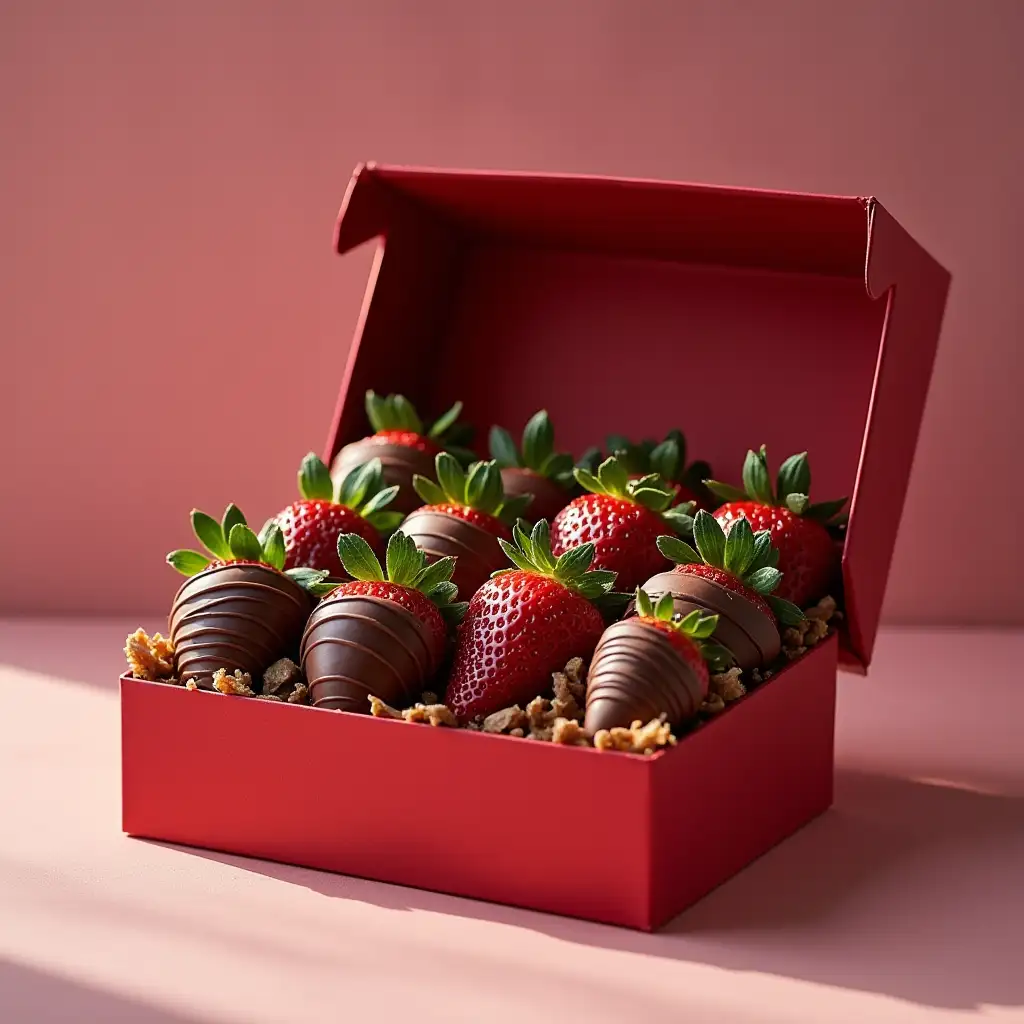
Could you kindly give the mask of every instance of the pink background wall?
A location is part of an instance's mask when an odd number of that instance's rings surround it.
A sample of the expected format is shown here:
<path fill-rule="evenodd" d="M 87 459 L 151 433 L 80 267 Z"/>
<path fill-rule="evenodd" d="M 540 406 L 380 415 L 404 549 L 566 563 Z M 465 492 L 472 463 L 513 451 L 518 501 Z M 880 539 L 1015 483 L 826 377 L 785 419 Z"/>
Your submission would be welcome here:
<path fill-rule="evenodd" d="M 186 511 L 193 505 L 216 511 L 233 498 L 260 521 L 291 497 L 295 466 L 305 450 L 322 446 L 370 258 L 338 259 L 329 251 L 332 222 L 350 171 L 359 159 L 425 164 L 597 172 L 878 196 L 954 274 L 954 287 L 887 601 L 889 620 L 1022 622 L 1019 545 L 988 512 L 977 557 L 953 558 L 951 527 L 968 504 L 1004 494 L 1007 507 L 1024 507 L 1024 478 L 1010 443 L 1020 438 L 1021 240 L 1024 223 L 1024 141 L 1012 126 L 1024 104 L 1024 5 L 1016 0 L 902 0 L 898 2 L 553 0 L 394 0 L 270 3 L 0 0 L 0 342 L 2 346 L 0 612 L 162 609 L 177 583 L 162 553 L 188 541 Z"/>

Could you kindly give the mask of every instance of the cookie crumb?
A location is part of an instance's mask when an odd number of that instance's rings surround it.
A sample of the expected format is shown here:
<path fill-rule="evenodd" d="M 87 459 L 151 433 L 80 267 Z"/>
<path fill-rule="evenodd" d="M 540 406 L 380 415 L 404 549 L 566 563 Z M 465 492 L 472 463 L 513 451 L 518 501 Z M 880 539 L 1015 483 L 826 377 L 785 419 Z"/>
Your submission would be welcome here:
<path fill-rule="evenodd" d="M 198 685 L 193 679 L 189 679 L 185 684 L 185 688 L 191 691 L 195 691 L 199 689 Z"/>
<path fill-rule="evenodd" d="M 722 698 L 725 703 L 734 701 L 745 695 L 747 691 L 741 680 L 741 669 L 735 666 L 727 671 L 710 677 L 710 691 Z"/>
<path fill-rule="evenodd" d="M 633 722 L 629 728 L 617 727 L 610 730 L 600 730 L 594 735 L 593 744 L 597 750 L 628 752 L 648 755 L 665 746 L 674 745 L 677 741 L 663 715 L 644 724 L 638 720 Z"/>
<path fill-rule="evenodd" d="M 523 738 L 525 734 L 523 728 L 514 728 L 510 730 L 509 735 L 518 738 Z"/>
<path fill-rule="evenodd" d="M 269 666 L 263 674 L 263 694 L 278 695 L 285 700 L 296 687 L 304 683 L 302 673 L 298 665 L 289 658 L 281 658 Z"/>
<path fill-rule="evenodd" d="M 829 635 L 831 621 L 840 617 L 836 602 L 833 598 L 827 596 L 805 612 L 805 617 L 799 626 L 787 628 L 782 634 L 782 652 L 788 660 L 793 661 L 805 654 L 807 650 L 820 642 Z"/>
<path fill-rule="evenodd" d="M 720 713 L 725 708 L 725 701 L 718 693 L 710 692 L 698 711 L 704 715 L 712 715 Z"/>
<path fill-rule="evenodd" d="M 578 721 L 562 717 L 557 717 L 554 722 L 552 729 L 551 741 L 557 744 L 583 746 L 589 746 L 589 739 Z"/>
<path fill-rule="evenodd" d="M 401 716 L 406 722 L 417 723 L 426 723 L 433 727 L 442 726 L 457 727 L 457 720 L 449 708 L 443 704 L 426 705 L 417 703 L 413 707 L 402 712 Z"/>
<path fill-rule="evenodd" d="M 295 688 L 287 698 L 287 702 L 293 704 L 302 704 L 304 705 L 309 703 L 309 692 L 308 687 L 303 681 L 296 684 Z"/>
<path fill-rule="evenodd" d="M 584 712 L 579 703 L 580 698 L 576 694 L 582 684 L 573 684 L 566 673 L 556 672 L 553 676 L 553 687 L 554 697 L 551 703 L 551 708 L 556 717 L 574 720 L 578 722 L 583 720 Z"/>
<path fill-rule="evenodd" d="M 826 596 L 819 601 L 816 605 L 804 611 L 805 618 L 827 622 L 834 618 L 840 618 L 841 616 L 838 610 L 837 603 L 831 596 Z"/>
<path fill-rule="evenodd" d="M 528 723 L 527 714 L 517 705 L 492 713 L 484 718 L 481 725 L 481 731 L 488 733 L 504 733 L 519 729 L 520 735 Z"/>
<path fill-rule="evenodd" d="M 265 701 L 278 702 L 284 702 L 283 698 L 275 694 L 256 694 L 256 699 Z"/>
<path fill-rule="evenodd" d="M 252 680 L 250 674 L 236 669 L 233 674 L 229 674 L 225 668 L 220 668 L 214 672 L 212 682 L 213 688 L 223 694 L 249 697 L 256 696 L 251 686 Z"/>
<path fill-rule="evenodd" d="M 135 678 L 150 681 L 170 681 L 174 674 L 173 657 L 173 646 L 170 640 L 157 632 L 151 637 L 140 627 L 126 639 L 124 651 L 129 669 Z"/>
<path fill-rule="evenodd" d="M 371 708 L 371 715 L 375 717 L 380 717 L 398 720 L 403 720 L 402 712 L 389 706 L 383 701 L 374 695 L 370 695 L 369 700 Z"/>

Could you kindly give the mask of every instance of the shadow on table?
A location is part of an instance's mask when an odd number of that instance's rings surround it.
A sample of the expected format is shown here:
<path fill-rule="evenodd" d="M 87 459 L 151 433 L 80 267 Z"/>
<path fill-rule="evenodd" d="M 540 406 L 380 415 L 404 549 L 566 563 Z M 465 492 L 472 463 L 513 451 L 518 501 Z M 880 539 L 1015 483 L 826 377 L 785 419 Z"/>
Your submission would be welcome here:
<path fill-rule="evenodd" d="M 201 1024 L 200 1018 L 188 1017 L 143 1003 L 131 998 L 104 991 L 28 967 L 0 960 L 0 1019 L 6 1024 L 44 1024 L 73 1021 L 83 1024 Z"/>
<path fill-rule="evenodd" d="M 1024 800 L 928 783 L 839 771 L 836 807 L 653 935 L 586 922 L 201 850 L 187 852 L 312 889 L 330 897 L 364 902 L 395 910 L 452 914 L 538 931 L 568 942 L 743 971 L 782 976 L 891 996 L 933 1007 L 1024 1006 L 1024 977 L 1019 958 L 1024 945 Z"/>

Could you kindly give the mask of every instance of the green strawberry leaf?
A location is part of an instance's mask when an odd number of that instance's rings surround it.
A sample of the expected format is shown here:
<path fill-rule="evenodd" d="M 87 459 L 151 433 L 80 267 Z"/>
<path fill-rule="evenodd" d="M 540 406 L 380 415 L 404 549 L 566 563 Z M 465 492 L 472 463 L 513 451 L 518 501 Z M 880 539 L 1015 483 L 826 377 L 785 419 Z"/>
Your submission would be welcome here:
<path fill-rule="evenodd" d="M 660 552 L 671 561 L 677 564 L 699 564 L 703 561 L 697 551 L 688 544 L 677 537 L 665 535 L 658 537 L 656 543 Z"/>
<path fill-rule="evenodd" d="M 459 465 L 465 469 L 478 460 L 477 454 L 469 448 L 458 446 L 452 443 L 446 443 L 445 449 L 448 454 L 454 457 Z"/>
<path fill-rule="evenodd" d="M 749 522 L 743 517 L 733 522 L 726 536 L 724 559 L 724 569 L 741 579 L 749 567 L 754 555 L 754 537 Z"/>
<path fill-rule="evenodd" d="M 396 429 L 408 430 L 422 435 L 424 431 L 424 426 L 412 403 L 402 395 L 391 395 L 388 399 Z"/>
<path fill-rule="evenodd" d="M 781 464 L 778 474 L 778 501 L 783 502 L 792 494 L 808 495 L 810 491 L 811 475 L 807 452 L 803 452 L 789 457 Z"/>
<path fill-rule="evenodd" d="M 379 562 L 371 547 L 363 538 L 356 534 L 340 534 L 337 539 L 338 555 L 346 572 L 355 580 L 366 581 L 383 581 L 385 577 Z"/>
<path fill-rule="evenodd" d="M 688 513 L 684 509 L 691 506 L 689 502 L 686 506 L 678 506 L 666 509 L 661 515 L 668 525 L 674 529 L 676 533 L 682 536 L 690 536 L 693 532 L 694 518 Z"/>
<path fill-rule="evenodd" d="M 456 422 L 463 409 L 463 402 L 457 401 L 440 417 L 431 425 L 427 436 L 434 439 L 441 439 Z"/>
<path fill-rule="evenodd" d="M 769 594 L 776 589 L 783 574 L 779 570 L 773 567 L 766 566 L 748 574 L 743 580 L 744 583 L 759 593 L 765 595 Z"/>
<path fill-rule="evenodd" d="M 596 480 L 596 474 L 598 467 L 602 460 L 602 455 L 601 450 L 595 447 L 589 447 L 582 455 L 576 465 L 577 468 L 587 473 Z"/>
<path fill-rule="evenodd" d="M 367 417 L 374 432 L 378 433 L 388 429 L 391 425 L 388 420 L 388 406 L 386 400 L 371 390 L 367 390 L 365 398 L 365 406 Z"/>
<path fill-rule="evenodd" d="M 566 453 L 552 453 L 545 461 L 539 471 L 544 476 L 562 483 L 567 479 L 572 480 L 573 463 L 571 454 Z"/>
<path fill-rule="evenodd" d="M 702 640 L 711 637 L 714 633 L 717 627 L 719 617 L 716 615 L 710 615 L 702 618 L 696 623 L 690 635 L 695 639 Z"/>
<path fill-rule="evenodd" d="M 649 596 L 642 588 L 638 587 L 635 594 L 636 610 L 638 616 L 646 618 L 653 617 L 654 608 Z"/>
<path fill-rule="evenodd" d="M 656 446 L 650 454 L 649 461 L 651 469 L 666 481 L 678 481 L 681 467 L 681 459 L 679 445 L 675 440 L 669 439 Z"/>
<path fill-rule="evenodd" d="M 807 494 L 793 492 L 787 495 L 784 500 L 785 506 L 796 515 L 801 515 L 806 511 L 809 501 Z"/>
<path fill-rule="evenodd" d="M 435 462 L 438 484 L 453 504 L 466 505 L 466 474 L 456 459 L 449 452 L 441 452 L 436 457 Z"/>
<path fill-rule="evenodd" d="M 667 492 L 649 487 L 639 487 L 630 493 L 630 499 L 652 511 L 660 513 L 665 512 L 670 506 L 673 496 Z"/>
<path fill-rule="evenodd" d="M 247 561 L 264 562 L 264 554 L 259 539 L 247 525 L 239 523 L 233 526 L 228 539 L 229 547 L 234 558 Z"/>
<path fill-rule="evenodd" d="M 748 500 L 747 494 L 742 490 L 731 485 L 711 479 L 703 479 L 703 484 L 714 496 L 725 502 L 744 501 Z"/>
<path fill-rule="evenodd" d="M 383 488 L 370 496 L 358 509 L 359 514 L 366 518 L 379 511 L 391 503 L 397 495 L 400 489 L 398 484 Z"/>
<path fill-rule="evenodd" d="M 223 516 L 221 525 L 222 533 L 226 542 L 229 540 L 231 531 L 236 524 L 248 525 L 242 511 L 233 503 L 228 505 Z"/>
<path fill-rule="evenodd" d="M 807 507 L 803 513 L 804 517 L 812 519 L 824 523 L 829 523 L 841 511 L 848 501 L 848 497 L 831 501 L 829 501 L 813 504 Z"/>
<path fill-rule="evenodd" d="M 522 444 L 524 465 L 539 473 L 544 463 L 553 452 L 554 446 L 554 432 L 548 414 L 544 409 L 534 414 L 527 423 L 524 429 Z"/>
<path fill-rule="evenodd" d="M 353 470 L 339 483 L 335 500 L 340 504 L 354 510 L 358 509 L 368 497 L 380 489 L 382 482 L 382 464 L 380 458 L 375 458 Z"/>
<path fill-rule="evenodd" d="M 401 524 L 405 517 L 403 513 L 395 510 L 381 510 L 362 515 L 382 536 L 387 537 Z"/>
<path fill-rule="evenodd" d="M 456 564 L 456 559 L 452 556 L 446 556 L 419 570 L 414 579 L 412 585 L 428 595 L 438 586 L 450 583 Z"/>
<path fill-rule="evenodd" d="M 275 522 L 267 530 L 263 539 L 257 538 L 257 542 L 261 545 L 263 553 L 262 558 L 265 563 L 280 571 L 284 569 L 286 558 L 286 552 L 283 534 L 279 526 Z"/>
<path fill-rule="evenodd" d="M 779 559 L 779 552 L 772 544 L 770 530 L 761 530 L 754 534 L 753 543 L 753 556 L 745 572 L 749 573 L 764 567 L 775 567 Z"/>
<path fill-rule="evenodd" d="M 519 453 L 516 445 L 510 433 L 502 427 L 492 426 L 489 436 L 489 448 L 491 456 L 501 468 L 510 468 L 519 466 Z"/>
<path fill-rule="evenodd" d="M 486 492 L 489 479 L 493 479 L 498 473 L 496 463 L 476 462 L 469 468 L 465 489 L 466 504 L 482 511 L 491 511 L 482 504 Z"/>
<path fill-rule="evenodd" d="M 744 464 L 742 474 L 744 487 L 750 499 L 769 505 L 774 505 L 770 473 L 768 469 L 766 451 L 763 445 L 759 451 L 748 451 Z"/>
<path fill-rule="evenodd" d="M 555 571 L 557 562 L 551 551 L 550 529 L 546 520 L 541 519 L 536 522 L 531 531 L 530 540 L 534 560 L 538 566 L 543 571 L 550 574 Z"/>
<path fill-rule="evenodd" d="M 411 585 L 422 567 L 422 555 L 411 538 L 400 532 L 395 532 L 389 539 L 386 550 L 386 573 L 387 579 L 399 585 Z"/>
<path fill-rule="evenodd" d="M 699 510 L 693 521 L 693 534 L 696 547 L 705 563 L 717 568 L 724 568 L 724 562 L 726 538 L 721 526 L 711 515 L 703 510 Z"/>
<path fill-rule="evenodd" d="M 328 582 L 329 573 L 325 570 L 317 570 L 305 567 L 288 570 L 283 573 L 314 596 L 324 596 L 338 587 L 338 582 Z"/>
<path fill-rule="evenodd" d="M 431 506 L 448 504 L 448 497 L 438 484 L 428 478 L 414 473 L 413 482 L 413 487 L 416 493 L 425 504 Z"/>
<path fill-rule="evenodd" d="M 186 549 L 181 549 L 169 553 L 166 557 L 167 562 L 177 571 L 183 575 L 190 577 L 195 575 L 207 567 L 211 560 L 205 555 L 197 551 Z"/>
<path fill-rule="evenodd" d="M 469 606 L 469 602 L 458 602 L 454 603 L 441 605 L 439 609 L 449 628 L 453 628 L 461 622 L 465 615 Z"/>
<path fill-rule="evenodd" d="M 695 609 L 683 617 L 678 623 L 678 628 L 683 632 L 691 636 L 693 632 L 702 618 L 702 611 L 699 609 Z"/>
<path fill-rule="evenodd" d="M 191 513 L 191 519 L 193 531 L 197 538 L 210 553 L 216 558 L 226 560 L 232 558 L 230 550 L 220 524 L 210 516 L 194 508 Z"/>
<path fill-rule="evenodd" d="M 598 469 L 598 481 L 606 494 L 621 496 L 627 493 L 629 482 L 629 477 L 624 465 L 613 456 L 603 461 Z"/>
<path fill-rule="evenodd" d="M 303 458 L 298 475 L 298 488 L 301 498 L 309 500 L 320 500 L 331 501 L 334 494 L 334 488 L 329 471 L 326 466 L 314 452 L 310 452 Z"/>
<path fill-rule="evenodd" d="M 536 572 L 537 570 L 529 555 L 518 547 L 502 538 L 498 538 L 499 545 L 506 556 L 517 568 L 526 572 Z M 492 573 L 492 578 L 511 571 L 505 568 Z"/>
<path fill-rule="evenodd" d="M 701 646 L 701 652 L 711 671 L 716 673 L 725 671 L 735 662 L 735 658 L 729 649 L 721 644 L 704 641 Z"/>
<path fill-rule="evenodd" d="M 778 621 L 781 625 L 795 627 L 801 625 L 805 618 L 803 611 L 796 605 L 790 602 L 772 595 L 767 595 L 766 599 Z"/>
<path fill-rule="evenodd" d="M 670 620 L 674 613 L 674 595 L 670 592 L 666 592 L 659 597 L 654 607 L 654 614 L 656 618 L 666 621 Z"/>
<path fill-rule="evenodd" d="M 507 499 L 501 504 L 498 516 L 503 522 L 511 524 L 524 516 L 534 496 L 528 493 Z"/>
<path fill-rule="evenodd" d="M 594 558 L 595 550 L 594 544 L 589 542 L 567 550 L 558 557 L 554 569 L 555 578 L 563 582 L 577 579 L 589 570 Z"/>

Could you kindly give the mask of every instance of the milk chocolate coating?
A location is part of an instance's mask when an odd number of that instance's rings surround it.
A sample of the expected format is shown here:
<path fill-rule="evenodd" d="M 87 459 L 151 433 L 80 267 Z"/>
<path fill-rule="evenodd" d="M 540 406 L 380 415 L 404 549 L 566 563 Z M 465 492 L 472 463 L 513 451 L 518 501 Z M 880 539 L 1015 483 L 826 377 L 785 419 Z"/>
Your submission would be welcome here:
<path fill-rule="evenodd" d="M 434 480 L 435 470 L 435 456 L 411 447 L 378 442 L 371 436 L 344 446 L 334 458 L 331 470 L 332 479 L 336 482 L 374 458 L 380 458 L 382 465 L 382 475 L 386 486 L 399 485 L 401 490 L 387 507 L 405 513 L 424 505 L 412 486 L 414 473 Z"/>
<path fill-rule="evenodd" d="M 496 570 L 509 567 L 510 563 L 501 550 L 496 536 L 469 522 L 447 514 L 426 509 L 421 509 L 410 514 L 398 529 L 413 539 L 420 550 L 426 554 L 430 563 L 444 556 L 457 556 L 452 580 L 458 588 L 459 600 L 468 601 Z"/>
<path fill-rule="evenodd" d="M 170 636 L 174 646 L 175 670 L 181 681 L 194 680 L 201 688 L 212 689 L 212 674 L 221 667 L 232 673 L 236 670 L 249 673 L 257 687 L 265 670 L 279 658 L 294 655 L 311 608 L 309 596 L 298 584 L 283 574 L 261 564 L 224 565 L 205 570 L 185 582 L 175 596 L 169 618 Z"/>
<path fill-rule="evenodd" d="M 697 608 L 707 614 L 719 614 L 719 621 L 712 639 L 729 649 L 741 669 L 748 671 L 773 661 L 781 651 L 781 639 L 777 626 L 769 616 L 740 594 L 731 591 L 710 580 L 691 574 L 670 571 L 655 575 L 642 586 L 653 602 L 666 592 L 673 593 L 675 611 L 685 616 Z M 626 616 L 636 615 L 635 605 L 632 601 L 627 609 Z"/>
<path fill-rule="evenodd" d="M 369 695 L 373 695 L 393 706 L 404 707 L 415 701 L 428 686 L 437 670 L 429 629 L 412 613 L 392 601 L 361 595 L 347 595 L 326 599 L 314 609 L 302 638 L 301 662 L 314 706 L 363 714 L 370 713 Z"/>
<path fill-rule="evenodd" d="M 696 673 L 673 647 L 667 635 L 632 618 L 612 624 L 606 629 L 596 649 L 588 673 L 584 729 L 592 735 L 598 730 L 629 726 L 635 719 L 646 723 L 664 713 L 672 726 L 694 717 L 705 696 L 704 685 Z"/>
<path fill-rule="evenodd" d="M 543 476 L 528 468 L 511 467 L 501 469 L 502 484 L 506 495 L 511 498 L 526 494 L 533 494 L 533 499 L 527 510 L 527 516 L 532 520 L 545 519 L 552 520 L 571 500 L 567 492 L 550 478 Z"/>

